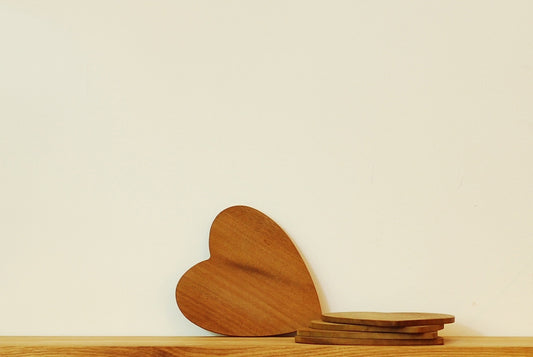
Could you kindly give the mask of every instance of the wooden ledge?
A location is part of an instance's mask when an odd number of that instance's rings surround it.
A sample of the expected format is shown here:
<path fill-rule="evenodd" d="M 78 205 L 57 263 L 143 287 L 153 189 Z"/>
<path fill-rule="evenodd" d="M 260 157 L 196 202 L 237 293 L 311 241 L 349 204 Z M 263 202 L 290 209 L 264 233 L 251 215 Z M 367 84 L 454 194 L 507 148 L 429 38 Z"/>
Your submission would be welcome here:
<path fill-rule="evenodd" d="M 444 345 L 432 346 L 341 346 L 297 344 L 292 337 L 241 338 L 234 337 L 73 337 L 0 336 L 0 356 L 36 356 L 40 357 L 57 356 L 102 356 L 106 357 L 117 356 L 214 356 L 311 356 L 315 355 L 326 356 L 414 356 L 418 357 L 429 356 L 533 356 L 533 337 L 444 337 Z"/>

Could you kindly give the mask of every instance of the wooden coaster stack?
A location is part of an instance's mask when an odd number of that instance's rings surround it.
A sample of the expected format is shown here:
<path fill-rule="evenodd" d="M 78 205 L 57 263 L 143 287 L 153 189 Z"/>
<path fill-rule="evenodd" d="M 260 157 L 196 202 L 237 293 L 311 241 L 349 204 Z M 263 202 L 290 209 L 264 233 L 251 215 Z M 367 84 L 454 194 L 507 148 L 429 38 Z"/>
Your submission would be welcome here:
<path fill-rule="evenodd" d="M 444 328 L 444 324 L 455 322 L 454 315 L 430 313 L 394 312 L 389 313 L 371 312 L 342 312 L 338 313 L 324 313 L 321 320 L 310 321 L 309 327 L 298 329 L 295 341 L 299 343 L 344 345 L 394 345 L 398 346 L 425 345 L 443 345 L 443 338 L 438 336 L 438 331 Z"/>

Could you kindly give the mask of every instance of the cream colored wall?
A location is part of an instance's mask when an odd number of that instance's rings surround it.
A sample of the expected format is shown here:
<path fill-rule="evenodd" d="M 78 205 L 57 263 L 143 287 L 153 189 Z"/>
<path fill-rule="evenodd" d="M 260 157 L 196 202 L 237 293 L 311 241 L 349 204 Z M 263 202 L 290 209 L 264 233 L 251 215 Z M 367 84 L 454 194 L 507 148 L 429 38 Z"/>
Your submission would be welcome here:
<path fill-rule="evenodd" d="M 41 335 L 206 335 L 178 312 L 173 295 L 178 278 L 193 264 L 208 257 L 207 234 L 214 215 L 231 204 L 248 204 L 268 214 L 288 232 L 305 257 L 318 284 L 325 310 L 403 311 L 408 310 L 453 313 L 458 321 L 443 334 L 486 335 L 533 335 L 532 141 L 533 123 L 533 2 L 527 1 L 43 1 L 0 1 L 0 245 L 0 334 Z"/>

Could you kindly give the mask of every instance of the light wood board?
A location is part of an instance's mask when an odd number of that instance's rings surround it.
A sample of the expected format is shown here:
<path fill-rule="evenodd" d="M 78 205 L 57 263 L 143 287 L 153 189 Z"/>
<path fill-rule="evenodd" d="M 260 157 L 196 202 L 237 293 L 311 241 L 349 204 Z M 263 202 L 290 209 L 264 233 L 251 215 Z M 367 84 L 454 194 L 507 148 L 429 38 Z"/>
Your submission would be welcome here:
<path fill-rule="evenodd" d="M 76 336 L 0 336 L 0 356 L 19 357 L 33 357 L 37 356 L 56 357 L 115 357 L 122 356 L 135 357 L 158 356 L 176 357 L 191 356 L 227 356 L 268 357 L 290 356 L 304 357 L 311 356 L 334 357 L 385 357 L 396 356 L 437 357 L 464 357 L 479 356 L 490 357 L 513 356 L 533 356 L 533 337 L 490 337 L 474 336 L 444 337 L 444 345 L 426 346 L 347 346 L 294 343 L 294 337 L 243 338 L 235 337 L 217 337 L 123 336 L 94 337 Z"/>
<path fill-rule="evenodd" d="M 258 210 L 245 206 L 235 206 L 224 210 L 215 219 L 211 227 L 209 238 L 210 257 L 189 269 L 179 280 L 176 290 L 176 299 L 180 310 L 190 321 L 207 330 L 230 336 L 266 336 L 293 333 L 297 328 L 307 326 L 309 321 L 320 318 L 321 309 L 317 293 L 309 272 L 301 256 L 289 237 L 274 221 Z"/>

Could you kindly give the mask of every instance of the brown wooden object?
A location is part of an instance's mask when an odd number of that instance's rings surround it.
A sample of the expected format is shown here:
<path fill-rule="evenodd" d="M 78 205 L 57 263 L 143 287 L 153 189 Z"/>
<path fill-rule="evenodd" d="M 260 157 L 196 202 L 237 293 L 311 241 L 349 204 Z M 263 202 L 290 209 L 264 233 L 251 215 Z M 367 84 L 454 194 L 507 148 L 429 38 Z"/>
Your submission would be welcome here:
<path fill-rule="evenodd" d="M 329 330 L 348 331 L 375 332 L 381 332 L 402 333 L 409 334 L 418 333 L 433 332 L 444 329 L 444 325 L 429 325 L 417 326 L 395 327 L 370 326 L 366 325 L 346 324 L 336 323 L 332 323 L 318 320 L 314 320 L 310 322 L 309 327 L 317 329 Z"/>
<path fill-rule="evenodd" d="M 310 328 L 302 328 L 297 331 L 297 336 L 320 337 L 351 338 L 368 339 L 434 339 L 438 337 L 437 332 L 432 332 L 412 334 L 381 332 L 369 332 L 349 331 L 329 330 L 325 330 Z"/>
<path fill-rule="evenodd" d="M 338 323 L 364 325 L 376 326 L 395 327 L 430 325 L 437 325 L 451 323 L 455 321 L 454 315 L 431 313 L 403 312 L 338 312 L 336 313 L 325 313 L 321 316 L 323 321 Z"/>
<path fill-rule="evenodd" d="M 320 337 L 295 336 L 295 342 L 299 343 L 316 344 L 345 345 L 357 345 L 380 346 L 408 346 L 431 345 L 443 345 L 443 337 L 438 337 L 434 339 L 383 339 L 348 338 Z"/>
<path fill-rule="evenodd" d="M 321 309 L 317 293 L 309 272 L 302 258 L 287 234 L 271 219 L 259 211 L 247 206 L 235 206 L 224 210 L 215 219 L 211 227 L 209 238 L 210 257 L 189 269 L 179 280 L 176 290 L 176 300 L 181 311 L 190 321 L 207 330 L 228 336 L 270 336 L 294 332 L 297 328 L 307 326 L 310 320 L 321 318 Z"/>
<path fill-rule="evenodd" d="M 513 356 L 533 356 L 533 337 L 528 337 L 444 336 L 444 345 L 428 346 L 349 346 L 295 343 L 293 337 L 248 337 L 244 338 L 234 337 L 220 337 L 122 336 L 94 337 L 74 336 L 0 336 L 0 356 L 19 357 L 120 357 L 126 356 L 131 357 L 163 356 L 170 357 L 196 356 L 218 356 L 277 357 L 281 356 L 302 357 L 314 356 L 329 357 L 388 357 L 392 356 L 441 357 L 466 357 L 479 356 L 490 357 Z"/>

